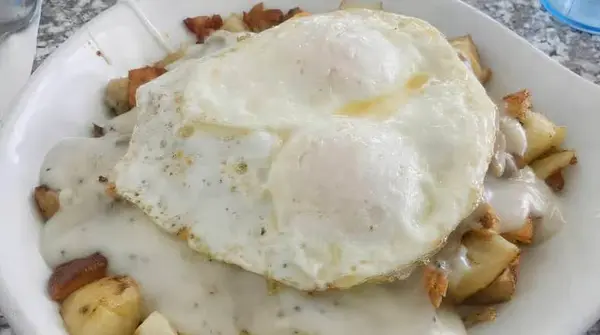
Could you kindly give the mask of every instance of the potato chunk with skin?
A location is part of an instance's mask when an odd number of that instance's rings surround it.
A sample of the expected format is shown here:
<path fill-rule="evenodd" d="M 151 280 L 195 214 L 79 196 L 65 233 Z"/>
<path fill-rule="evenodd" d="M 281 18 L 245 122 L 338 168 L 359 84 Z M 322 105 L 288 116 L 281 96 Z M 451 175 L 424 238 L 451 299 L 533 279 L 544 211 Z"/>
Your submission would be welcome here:
<path fill-rule="evenodd" d="M 458 53 L 461 60 L 467 64 L 481 83 L 484 84 L 490 80 L 492 72 L 489 68 L 485 67 L 481 64 L 481 60 L 477 48 L 470 35 L 458 37 L 449 40 L 450 44 L 455 48 Z"/>
<path fill-rule="evenodd" d="M 80 288 L 88 284 L 106 276 L 108 264 L 108 260 L 104 256 L 99 253 L 95 253 L 87 257 L 76 259 L 60 265 L 55 268 L 48 282 L 48 292 L 53 300 L 57 301 L 61 301 Z"/>
<path fill-rule="evenodd" d="M 112 109 L 116 115 L 120 115 L 130 110 L 130 106 L 128 96 L 129 78 L 117 78 L 109 81 L 106 88 L 105 95 L 105 101 L 106 105 Z"/>
<path fill-rule="evenodd" d="M 564 135 L 563 131 L 547 118 L 543 115 L 539 113 L 529 111 L 522 122 L 526 135 L 528 145 L 524 157 L 524 161 L 528 164 L 553 147 L 558 147 L 564 139 Z"/>
<path fill-rule="evenodd" d="M 51 218 L 58 212 L 60 208 L 59 193 L 45 185 L 40 185 L 34 189 L 34 199 L 38 208 L 39 212 L 45 221 Z"/>
<path fill-rule="evenodd" d="M 504 238 L 492 230 L 472 230 L 466 233 L 462 239 L 462 243 L 467 249 L 467 257 L 470 263 L 470 267 L 459 276 L 452 276 L 448 286 L 448 296 L 456 303 L 460 303 L 476 292 L 484 288 L 494 281 L 514 259 L 518 256 L 520 251 L 518 247 L 504 239 Z"/>
<path fill-rule="evenodd" d="M 132 335 L 141 320 L 141 298 L 138 285 L 132 278 L 124 276 L 107 277 L 91 283 L 77 290 L 66 299 L 61 306 L 60 311 L 67 329 L 70 335 Z"/>
<path fill-rule="evenodd" d="M 133 335 L 177 335 L 177 333 L 172 327 L 167 319 L 160 313 L 155 311 L 149 315 L 139 327 L 138 327 Z"/>
<path fill-rule="evenodd" d="M 128 99 L 129 107 L 131 108 L 135 107 L 136 103 L 136 93 L 138 88 L 144 84 L 158 77 L 166 72 L 164 68 L 148 66 L 146 67 L 130 70 L 128 76 L 129 83 L 128 86 Z"/>
<path fill-rule="evenodd" d="M 518 278 L 519 264 L 519 257 L 517 257 L 492 283 L 485 288 L 477 292 L 466 300 L 464 304 L 489 305 L 503 303 L 511 300 L 516 290 L 516 286 Z"/>

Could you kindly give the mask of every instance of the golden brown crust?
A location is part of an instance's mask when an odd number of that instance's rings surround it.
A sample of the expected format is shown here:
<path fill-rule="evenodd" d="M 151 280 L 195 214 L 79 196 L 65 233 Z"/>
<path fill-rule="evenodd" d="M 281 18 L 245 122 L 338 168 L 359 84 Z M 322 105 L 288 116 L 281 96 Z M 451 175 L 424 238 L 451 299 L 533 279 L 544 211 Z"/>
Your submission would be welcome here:
<path fill-rule="evenodd" d="M 522 122 L 526 117 L 527 112 L 531 110 L 532 106 L 531 98 L 531 94 L 529 90 L 525 89 L 519 91 L 505 96 L 503 100 L 505 104 L 505 109 L 508 115 L 512 116 Z"/>
<path fill-rule="evenodd" d="M 447 275 L 441 270 L 431 265 L 427 265 L 429 266 L 425 266 L 423 276 L 425 288 L 428 293 L 429 298 L 431 303 L 435 308 L 439 308 L 443 299 L 446 295 L 448 287 L 448 282 Z"/>
<path fill-rule="evenodd" d="M 34 198 L 39 212 L 42 217 L 46 221 L 56 214 L 60 208 L 59 193 L 56 191 L 51 189 L 46 185 L 40 185 L 34 189 Z"/>
<path fill-rule="evenodd" d="M 250 12 L 243 12 L 243 20 L 250 30 L 257 33 L 263 31 L 279 24 L 284 21 L 284 16 L 283 12 L 279 9 L 265 9 L 264 4 L 261 2 L 251 8 Z"/>
<path fill-rule="evenodd" d="M 220 29 L 223 25 L 223 18 L 219 15 L 216 14 L 211 16 L 200 16 L 187 18 L 183 21 L 186 28 L 196 36 L 198 43 L 203 43 L 206 37 L 216 30 Z"/>
<path fill-rule="evenodd" d="M 532 217 L 527 217 L 526 221 L 523 226 L 519 229 L 515 231 L 507 232 L 500 235 L 513 244 L 529 245 L 532 243 L 534 234 L 534 226 Z"/>
<path fill-rule="evenodd" d="M 80 288 L 99 279 L 106 277 L 108 261 L 104 256 L 99 253 L 95 253 L 87 257 L 73 260 L 69 262 L 62 264 L 55 268 L 48 282 L 48 291 L 52 299 L 56 301 L 61 301 Z"/>
<path fill-rule="evenodd" d="M 135 107 L 136 103 L 136 93 L 138 88 L 142 85 L 158 77 L 167 71 L 163 68 L 150 66 L 146 66 L 141 68 L 130 70 L 128 76 L 129 81 L 128 90 L 128 99 L 130 107 L 131 108 Z"/>

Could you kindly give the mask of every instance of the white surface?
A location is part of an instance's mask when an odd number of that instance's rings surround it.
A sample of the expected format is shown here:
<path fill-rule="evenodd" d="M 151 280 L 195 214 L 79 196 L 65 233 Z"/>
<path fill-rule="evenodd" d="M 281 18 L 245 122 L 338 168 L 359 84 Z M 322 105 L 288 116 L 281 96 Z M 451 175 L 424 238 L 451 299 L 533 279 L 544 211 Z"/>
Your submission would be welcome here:
<path fill-rule="evenodd" d="M 37 37 L 40 18 L 40 10 L 42 1 L 39 1 L 33 20 L 27 28 L 19 32 L 8 37 L 4 42 L 0 43 L 0 79 L 0 112 L 0 117 L 4 114 L 9 107 L 11 101 L 27 81 L 31 72 L 36 49 Z M 0 119 L 0 128 L 2 122 Z"/>
<path fill-rule="evenodd" d="M 180 21 L 184 17 L 205 13 L 239 11 L 250 6 L 247 0 L 226 1 L 141 0 L 138 13 L 143 13 L 167 39 L 164 44 L 157 41 L 126 4 L 117 5 L 90 23 L 51 56 L 35 74 L 7 117 L 0 139 L 0 173 L 3 177 L 3 190 L 0 194 L 0 209 L 4 218 L 0 224 L 0 305 L 18 335 L 64 334 L 56 306 L 46 298 L 45 285 L 49 271 L 39 254 L 39 223 L 30 198 L 32 189 L 37 183 L 38 170 L 45 152 L 63 137 L 88 134 L 89 123 L 105 112 L 101 102 L 103 88 L 109 78 L 125 74 L 126 70 L 152 61 L 164 55 L 166 49 L 174 49 L 187 36 Z M 495 98 L 524 87 L 532 89 L 535 108 L 569 129 L 567 145 L 578 150 L 580 163 L 571 173 L 563 196 L 567 225 L 556 237 L 544 245 L 527 251 L 524 256 L 521 279 L 516 299 L 500 310 L 497 322 L 476 328 L 473 334 L 579 334 L 594 322 L 600 311 L 600 262 L 594 259 L 600 251 L 600 207 L 597 202 L 600 179 L 595 177 L 600 167 L 600 160 L 596 155 L 600 147 L 600 140 L 594 133 L 599 120 L 596 110 L 600 103 L 600 88 L 580 78 L 551 60 L 501 25 L 457 0 L 384 1 L 386 9 L 427 19 L 449 36 L 471 33 L 479 46 L 484 60 L 495 72 L 490 88 Z M 338 0 L 323 1 L 307 0 L 300 3 L 306 10 L 316 12 L 337 7 Z M 288 8 L 298 5 L 295 0 L 266 1 L 267 5 Z M 99 47 L 104 57 L 95 54 Z"/>

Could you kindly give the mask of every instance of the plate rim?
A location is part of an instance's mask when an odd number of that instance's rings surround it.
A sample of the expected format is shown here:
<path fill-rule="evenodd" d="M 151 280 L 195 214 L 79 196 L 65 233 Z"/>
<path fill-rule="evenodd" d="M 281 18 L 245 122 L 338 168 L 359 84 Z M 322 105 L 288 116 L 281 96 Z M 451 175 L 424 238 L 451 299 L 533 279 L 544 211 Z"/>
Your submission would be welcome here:
<path fill-rule="evenodd" d="M 35 71 L 26 84 L 12 101 L 7 109 L 0 117 L 0 148 L 5 148 L 13 134 L 13 127 L 27 108 L 27 97 L 37 90 L 52 77 L 49 73 L 58 64 L 65 61 L 70 53 L 82 47 L 88 40 L 85 36 L 89 34 L 90 27 L 108 19 L 117 8 L 124 5 L 125 0 L 119 0 L 116 4 L 101 13 L 83 25 L 71 36 L 54 50 Z M 489 24 L 495 24 L 516 39 L 523 45 L 533 49 L 539 56 L 543 56 L 547 60 L 552 60 L 547 64 L 563 72 L 582 85 L 586 85 L 600 93 L 600 86 L 577 74 L 553 59 L 518 34 L 470 4 L 459 0 L 445 0 L 449 5 L 467 7 L 475 15 L 483 16 Z M 16 334 L 26 334 L 37 333 L 37 329 L 30 321 L 26 311 L 14 307 L 19 305 L 18 298 L 6 290 L 5 278 L 0 273 L 0 306 L 8 323 Z M 585 315 L 581 315 L 581 329 L 589 329 L 597 320 L 597 313 L 592 311 Z M 596 310 L 600 311 L 600 301 L 598 301 Z"/>

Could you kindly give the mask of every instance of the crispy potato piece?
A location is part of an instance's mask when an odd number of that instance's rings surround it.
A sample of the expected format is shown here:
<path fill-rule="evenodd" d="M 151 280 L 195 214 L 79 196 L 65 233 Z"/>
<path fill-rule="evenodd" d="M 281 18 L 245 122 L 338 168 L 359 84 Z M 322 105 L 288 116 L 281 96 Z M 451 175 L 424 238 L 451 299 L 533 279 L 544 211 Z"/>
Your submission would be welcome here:
<path fill-rule="evenodd" d="M 342 10 L 347 9 L 357 8 L 360 9 L 383 10 L 383 4 L 381 1 L 367 4 L 363 3 L 359 0 L 350 1 L 346 0 L 342 0 L 338 8 Z"/>
<path fill-rule="evenodd" d="M 284 13 L 279 9 L 265 9 L 264 4 L 261 2 L 251 8 L 250 12 L 243 12 L 243 20 L 247 27 L 253 32 L 260 32 L 282 23 L 284 19 Z"/>
<path fill-rule="evenodd" d="M 507 95 L 503 99 L 505 106 L 505 110 L 507 114 L 523 122 L 526 117 L 527 113 L 531 111 L 532 107 L 531 96 L 530 90 L 524 89 L 523 90 Z"/>
<path fill-rule="evenodd" d="M 512 243 L 517 244 L 527 245 L 531 244 L 533 240 L 534 230 L 533 218 L 528 217 L 523 227 L 515 231 L 508 232 L 501 234 L 505 239 Z"/>
<path fill-rule="evenodd" d="M 484 84 L 488 82 L 491 78 L 492 72 L 489 68 L 485 67 L 481 64 L 481 60 L 477 48 L 470 35 L 458 37 L 449 40 L 450 43 L 455 49 L 458 53 L 461 60 L 467 64 L 481 83 Z"/>
<path fill-rule="evenodd" d="M 466 328 L 470 328 L 480 323 L 487 322 L 495 321 L 497 315 L 495 307 L 485 306 L 487 307 L 482 307 L 475 310 L 470 313 L 464 318 L 463 317 L 463 322 Z"/>
<path fill-rule="evenodd" d="M 561 170 L 570 165 L 575 165 L 577 162 L 575 151 L 571 150 L 565 150 L 537 160 L 530 164 L 530 166 L 533 170 L 538 178 L 542 179 L 546 179 L 553 174 Z"/>
<path fill-rule="evenodd" d="M 439 308 L 443 299 L 446 295 L 448 287 L 448 279 L 446 274 L 438 268 L 431 265 L 427 265 L 424 269 L 424 274 L 423 276 L 425 288 L 428 293 L 429 298 L 431 303 L 435 308 Z"/>
<path fill-rule="evenodd" d="M 561 170 L 559 170 L 554 173 L 545 179 L 546 184 L 555 192 L 559 192 L 563 190 L 564 189 L 565 181 Z"/>
<path fill-rule="evenodd" d="M 177 335 L 177 333 L 170 324 L 168 320 L 160 313 L 155 311 L 149 315 L 137 329 L 133 335 Z"/>
<path fill-rule="evenodd" d="M 62 264 L 55 268 L 48 282 L 48 291 L 52 299 L 56 301 L 61 301 L 80 288 L 88 284 L 106 276 L 108 261 L 104 256 L 99 253 L 95 253 L 87 257 L 73 260 L 69 262 Z"/>
<path fill-rule="evenodd" d="M 188 18 L 184 19 L 184 24 L 189 31 L 193 33 L 196 37 L 198 43 L 203 43 L 206 37 L 216 30 L 220 29 L 223 25 L 223 18 L 219 15 L 214 15 L 210 16 L 200 16 Z"/>
<path fill-rule="evenodd" d="M 241 15 L 235 14 L 231 14 L 224 20 L 223 24 L 222 29 L 231 32 L 245 32 L 249 31 L 249 29 L 242 18 Z"/>
<path fill-rule="evenodd" d="M 105 103 L 108 107 L 112 109 L 116 115 L 120 115 L 129 111 L 131 107 L 129 103 L 128 96 L 129 78 L 117 78 L 109 81 L 106 87 L 105 94 Z"/>
<path fill-rule="evenodd" d="M 518 247 L 504 239 L 504 238 L 492 230 L 472 230 L 463 235 L 462 243 L 467 249 L 467 257 L 470 262 L 470 268 L 464 272 L 461 276 L 452 276 L 448 286 L 448 296 L 456 303 L 460 303 L 476 292 L 484 288 L 494 281 L 513 260 L 518 256 L 520 251 Z"/>
<path fill-rule="evenodd" d="M 40 185 L 34 189 L 34 193 L 33 195 L 39 212 L 43 219 L 46 221 L 53 217 L 60 208 L 59 193 L 56 191 L 51 189 L 46 185 Z"/>
<path fill-rule="evenodd" d="M 107 277 L 91 283 L 79 289 L 68 297 L 61 306 L 60 312 L 66 327 L 70 335 L 132 335 L 142 318 L 141 311 L 141 297 L 138 285 L 132 278 L 124 276 L 115 277 Z"/>
<path fill-rule="evenodd" d="M 136 93 L 138 88 L 142 85 L 158 77 L 167 71 L 163 68 L 148 66 L 146 67 L 130 70 L 128 76 L 129 81 L 128 90 L 128 100 L 130 108 L 135 107 L 136 103 Z"/>
<path fill-rule="evenodd" d="M 526 134 L 528 146 L 524 156 L 524 161 L 528 164 L 537 158 L 552 147 L 557 147 L 557 142 L 562 141 L 561 138 L 564 139 L 564 132 L 563 128 L 558 127 L 542 114 L 530 111 L 525 114 L 526 115 L 522 122 Z"/>
<path fill-rule="evenodd" d="M 516 286 L 518 278 L 519 266 L 519 256 L 488 286 L 477 292 L 466 300 L 464 304 L 487 305 L 503 303 L 511 300 L 516 290 Z"/>
<path fill-rule="evenodd" d="M 487 203 L 480 205 L 482 206 L 481 211 L 482 209 L 483 213 L 479 220 L 479 222 L 483 228 L 492 230 L 497 231 L 498 229 L 499 219 L 494 209 Z"/>

